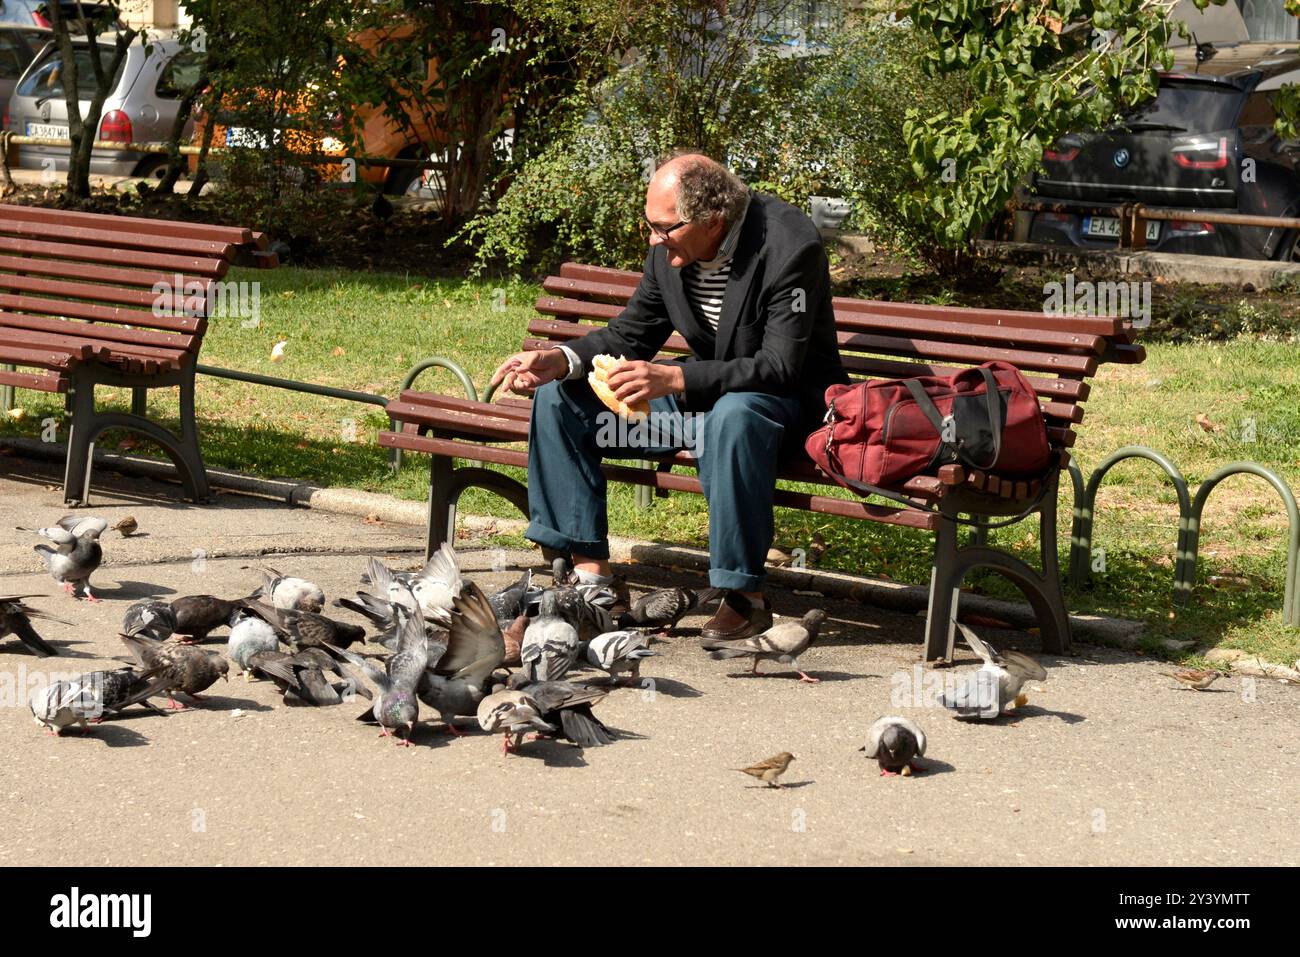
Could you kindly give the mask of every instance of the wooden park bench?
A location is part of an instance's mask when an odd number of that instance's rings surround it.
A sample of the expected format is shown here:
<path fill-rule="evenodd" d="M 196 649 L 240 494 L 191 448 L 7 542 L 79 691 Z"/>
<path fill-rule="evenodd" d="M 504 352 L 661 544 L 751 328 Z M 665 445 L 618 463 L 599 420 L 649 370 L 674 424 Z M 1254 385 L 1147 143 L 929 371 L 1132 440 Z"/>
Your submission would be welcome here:
<path fill-rule="evenodd" d="M 1008 480 L 955 465 L 942 466 L 937 475 L 912 478 L 901 490 L 922 509 L 779 487 L 774 500 L 779 506 L 933 531 L 936 537 L 927 620 L 926 660 L 951 660 L 959 586 L 972 567 L 989 567 L 1005 575 L 1025 593 L 1038 619 L 1044 650 L 1059 654 L 1071 646 L 1057 555 L 1057 489 L 1090 389 L 1088 380 L 1103 362 L 1139 363 L 1145 356 L 1127 319 L 1057 316 L 1036 312 L 935 306 L 835 298 L 834 308 L 840 351 L 850 376 L 876 378 L 950 374 L 958 368 L 997 359 L 1014 363 L 1026 373 L 1041 400 L 1059 467 L 1041 482 Z M 527 450 L 499 445 L 528 441 L 530 402 L 506 397 L 492 404 L 408 389 L 387 407 L 392 429 L 380 433 L 380 445 L 432 455 L 428 532 L 429 552 L 454 534 L 456 501 L 466 487 L 482 487 L 498 492 L 528 515 L 526 486 L 502 474 L 479 466 L 455 466 L 456 458 L 526 468 Z M 522 348 L 547 348 L 581 337 L 619 314 L 640 280 L 641 273 L 568 263 L 546 281 Z M 982 523 L 1027 511 L 1040 514 L 1041 571 L 986 542 L 986 529 L 976 529 L 973 544 L 958 546 L 959 517 Z M 675 466 L 693 466 L 687 455 L 679 453 L 650 468 L 635 464 L 604 464 L 609 480 L 652 486 L 658 495 L 673 491 L 702 493 L 697 476 L 672 472 Z M 785 464 L 781 480 L 837 487 L 806 458 Z M 676 333 L 665 343 L 664 355 L 688 353 L 687 343 Z"/>
<path fill-rule="evenodd" d="M 211 288 L 236 261 L 270 267 L 277 264 L 264 236 L 245 229 L 7 205 L 0 206 L 0 385 L 64 394 L 70 416 L 64 489 L 68 505 L 87 501 L 95 438 L 107 428 L 122 428 L 141 433 L 156 441 L 176 464 L 188 494 L 197 502 L 210 498 L 194 417 L 195 368 L 209 316 Z M 180 387 L 180 431 L 177 435 L 145 416 L 148 389 Z M 95 410 L 95 386 L 132 388 L 131 413 Z M 167 291 L 154 291 L 161 282 Z"/>

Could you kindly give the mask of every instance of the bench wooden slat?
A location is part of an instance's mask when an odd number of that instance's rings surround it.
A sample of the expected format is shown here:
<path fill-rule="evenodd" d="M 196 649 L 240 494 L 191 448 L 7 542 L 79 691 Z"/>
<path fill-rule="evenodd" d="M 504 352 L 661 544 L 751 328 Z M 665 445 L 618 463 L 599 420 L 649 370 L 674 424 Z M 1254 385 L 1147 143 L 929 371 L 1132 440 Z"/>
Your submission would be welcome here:
<path fill-rule="evenodd" d="M 854 518 L 870 518 L 879 522 L 932 530 L 937 526 L 940 517 L 931 513 L 863 503 L 852 499 L 841 499 L 778 488 L 774 498 L 776 505 L 827 514 L 841 515 Z M 523 451 L 400 432 L 382 431 L 379 435 L 379 444 L 383 447 L 472 459 L 510 466 L 527 467 L 528 455 Z M 676 491 L 701 493 L 698 477 L 633 467 L 606 464 L 601 467 L 607 478 L 630 484 L 636 484 Z"/>
<path fill-rule="evenodd" d="M 199 335 L 205 331 L 207 322 L 202 316 L 156 316 L 146 311 L 22 295 L 0 293 L 0 310 L 44 314 L 59 317 L 75 318 L 107 323 L 113 323 Z"/>
<path fill-rule="evenodd" d="M 37 391 L 63 393 L 68 391 L 69 384 L 67 378 L 52 372 L 46 373 L 36 373 L 12 371 L 0 369 L 0 384 Z"/>
<path fill-rule="evenodd" d="M 0 334 L 0 362 L 21 366 L 30 366 L 55 370 L 66 370 L 72 363 L 81 359 L 86 353 L 80 350 L 30 348 L 23 339 Z"/>
<path fill-rule="evenodd" d="M 217 278 L 224 276 L 230 267 L 230 262 L 225 259 L 103 247 L 70 243 L 29 240 L 0 235 L 0 251 L 34 257 L 54 257 L 38 261 L 58 261 L 63 260 L 131 266 L 149 269 L 169 270 L 183 274 Z"/>
<path fill-rule="evenodd" d="M 196 349 L 200 341 L 199 336 L 146 329 L 137 329 L 111 324 L 91 323 L 11 312 L 0 311 L 0 328 L 21 329 L 83 338 L 88 341 L 99 341 L 110 347 L 125 345 L 177 352 L 186 352 Z"/>
<path fill-rule="evenodd" d="M 160 282 L 182 290 L 189 284 L 197 284 L 206 290 L 211 282 L 209 277 L 172 272 L 104 266 L 57 259 L 39 259 L 28 257 L 0 255 L 0 277 L 10 274 L 20 274 L 50 276 L 127 286 L 151 288 Z"/>
<path fill-rule="evenodd" d="M 151 309 L 157 304 L 161 308 L 187 315 L 204 315 L 207 310 L 207 292 L 211 281 L 201 280 L 202 292 L 186 293 L 184 285 L 159 296 L 149 289 L 125 288 L 116 285 L 87 283 L 20 275 L 0 271 L 0 288 L 37 293 L 86 301 L 139 306 Z"/>
<path fill-rule="evenodd" d="M 85 324 L 62 323 L 66 330 L 54 331 L 39 331 L 28 328 L 17 328 L 6 324 L 0 314 L 0 342 L 7 341 L 6 334 L 11 334 L 33 344 L 57 348 L 85 347 L 91 351 L 83 359 L 95 356 L 105 361 L 114 354 L 151 359 L 167 367 L 174 367 L 179 365 L 186 352 L 182 349 L 168 349 L 128 343 L 114 342 L 68 334 L 65 327 L 78 325 L 88 328 L 96 328 Z"/>
<path fill-rule="evenodd" d="M 255 242 L 252 229 L 168 220 L 112 215 L 113 223 L 137 233 L 180 239 L 241 245 Z M 0 209 L 0 220 L 23 220 L 67 227 L 97 227 L 103 224 L 104 214 L 87 213 L 30 206 L 2 205 Z M 265 235 L 261 233 L 263 244 L 256 248 L 265 248 Z"/>
<path fill-rule="evenodd" d="M 191 255 L 233 260 L 236 247 L 233 243 L 190 239 L 181 241 L 176 238 L 152 233 L 127 232 L 123 230 L 82 226 L 62 226 L 50 223 L 0 218 L 0 234 L 29 239 L 50 240 L 63 240 L 87 245 L 174 253 L 179 249 Z"/>

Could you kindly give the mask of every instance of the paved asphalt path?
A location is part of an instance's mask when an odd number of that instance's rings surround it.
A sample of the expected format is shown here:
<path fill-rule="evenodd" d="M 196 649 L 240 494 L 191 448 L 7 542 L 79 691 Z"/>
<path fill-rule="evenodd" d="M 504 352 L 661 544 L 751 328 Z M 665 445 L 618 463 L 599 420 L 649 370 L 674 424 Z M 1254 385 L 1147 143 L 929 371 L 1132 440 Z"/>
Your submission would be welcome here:
<path fill-rule="evenodd" d="M 30 719 L 25 688 L 54 669 L 78 672 L 106 667 L 125 652 L 114 635 L 126 606 L 143 597 L 207 593 L 236 597 L 258 585 L 257 561 L 319 581 L 330 597 L 353 592 L 367 554 L 407 568 L 417 565 L 421 531 L 226 494 L 205 509 L 178 502 L 175 488 L 133 479 L 97 484 L 91 515 L 138 518 L 139 537 L 103 536 L 107 561 L 92 581 L 102 605 L 70 601 L 44 573 L 22 526 L 50 525 L 65 512 L 50 466 L 0 455 L 0 593 L 49 595 L 33 602 L 72 623 L 39 626 L 64 655 L 37 660 L 11 638 L 0 640 L 0 783 L 4 804 L 0 864 L 898 864 L 1297 864 L 1300 854 L 1294 811 L 1300 794 L 1298 688 L 1230 677 L 1203 694 L 1182 689 L 1158 674 L 1159 664 L 1126 652 L 1081 645 L 1077 656 L 1044 658 L 1051 679 L 1033 687 L 1023 713 L 991 724 L 962 724 L 924 702 L 926 689 L 974 666 L 971 654 L 944 671 L 919 670 L 921 619 L 845 602 L 830 602 L 830 636 L 801 662 L 823 682 L 808 686 L 773 664 L 771 676 L 749 677 L 746 662 L 712 662 L 697 647 L 702 617 L 690 618 L 642 669 L 652 686 L 614 690 L 597 708 L 602 720 L 624 733 L 613 746 L 583 751 L 552 741 L 529 742 L 517 756 L 502 756 L 499 738 L 477 731 L 455 740 L 434 722 L 420 725 L 412 748 L 399 748 L 356 719 L 360 704 L 314 709 L 284 707 L 268 682 L 218 684 L 205 706 L 164 718 L 142 713 L 53 739 Z M 922 724 L 931 741 L 926 774 L 886 779 L 857 751 L 873 718 L 894 710 Z M 464 568 L 489 591 L 541 561 L 538 552 L 499 553 L 462 540 Z M 769 789 L 734 770 L 786 749 L 797 755 L 782 790 Z M 673 582 L 702 583 L 686 573 L 637 565 L 625 567 L 636 589 Z M 995 643 L 1033 649 L 1031 636 L 982 628 Z M 779 612 L 800 614 L 815 597 L 778 593 Z"/>

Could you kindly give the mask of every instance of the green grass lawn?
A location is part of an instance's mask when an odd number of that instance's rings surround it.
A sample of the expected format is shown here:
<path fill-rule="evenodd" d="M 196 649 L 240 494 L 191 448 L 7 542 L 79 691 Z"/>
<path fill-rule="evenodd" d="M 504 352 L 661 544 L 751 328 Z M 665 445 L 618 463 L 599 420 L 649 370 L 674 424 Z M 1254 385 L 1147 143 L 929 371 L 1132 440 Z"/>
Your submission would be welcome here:
<path fill-rule="evenodd" d="M 261 282 L 261 326 L 246 329 L 238 318 L 212 320 L 202 354 L 203 363 L 395 397 L 409 367 L 435 354 L 456 359 L 482 390 L 501 358 L 518 347 L 540 288 L 533 286 L 287 267 L 267 272 L 236 270 L 230 278 Z M 1094 545 L 1105 549 L 1105 569 L 1087 590 L 1068 593 L 1070 609 L 1144 619 L 1153 644 L 1164 638 L 1194 639 L 1202 650 L 1217 645 L 1243 648 L 1289 664 L 1300 657 L 1300 631 L 1283 627 L 1281 613 L 1287 519 L 1275 492 L 1256 477 L 1231 478 L 1211 497 L 1202 528 L 1200 573 L 1194 601 L 1174 612 L 1170 599 L 1177 512 L 1173 489 L 1152 464 L 1133 461 L 1113 469 L 1099 493 Z M 1300 488 L 1300 343 L 1241 338 L 1224 342 L 1152 343 L 1141 367 L 1106 366 L 1096 379 L 1074 457 L 1087 474 L 1104 456 L 1126 444 L 1148 445 L 1170 456 L 1193 486 L 1222 464 L 1251 459 L 1277 471 L 1293 489 Z M 375 436 L 387 421 L 378 407 L 200 376 L 198 403 L 205 458 L 213 466 L 422 499 L 427 489 L 427 458 L 416 455 L 394 476 Z M 820 565 L 915 583 L 928 581 L 930 535 L 884 526 L 779 509 L 776 545 L 807 548 L 818 533 L 828 546 Z M 677 494 L 641 511 L 629 486 L 612 486 L 610 524 L 615 534 L 704 545 L 708 526 L 702 497 Z M 46 416 L 62 417 L 61 400 L 20 390 L 17 403 L 25 415 L 9 429 L 35 435 Z M 993 540 L 1030 558 L 1036 538 L 1029 522 L 993 533 Z M 471 492 L 462 501 L 463 511 L 514 515 L 509 505 L 488 494 Z M 460 386 L 450 373 L 429 369 L 419 387 L 460 394 Z M 968 583 L 983 593 L 1011 596 L 1015 592 L 996 575 L 984 575 Z M 161 393 L 150 400 L 152 413 L 175 416 L 175 397 Z M 1069 548 L 1069 503 L 1063 498 L 1060 543 Z M 107 434 L 99 447 L 118 447 L 126 436 Z M 127 396 L 104 391 L 102 400 L 127 405 Z M 271 362 L 272 347 L 285 341 L 282 362 Z M 1196 424 L 1202 415 L 1217 432 Z"/>

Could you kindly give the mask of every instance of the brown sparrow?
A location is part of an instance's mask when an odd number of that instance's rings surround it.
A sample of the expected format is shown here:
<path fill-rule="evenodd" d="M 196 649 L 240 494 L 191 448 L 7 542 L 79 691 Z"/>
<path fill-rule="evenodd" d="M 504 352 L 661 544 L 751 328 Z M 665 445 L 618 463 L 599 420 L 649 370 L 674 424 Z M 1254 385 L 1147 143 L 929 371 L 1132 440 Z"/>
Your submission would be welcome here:
<path fill-rule="evenodd" d="M 749 767 L 737 770 L 759 779 L 770 787 L 783 788 L 776 780 L 787 770 L 789 765 L 795 758 L 790 752 L 783 752 L 775 756 Z"/>
<path fill-rule="evenodd" d="M 1183 669 L 1176 671 L 1163 671 L 1159 673 L 1173 678 L 1186 687 L 1198 691 L 1206 690 L 1215 680 L 1222 677 L 1222 673 L 1214 669 L 1203 669 L 1197 670 Z"/>

